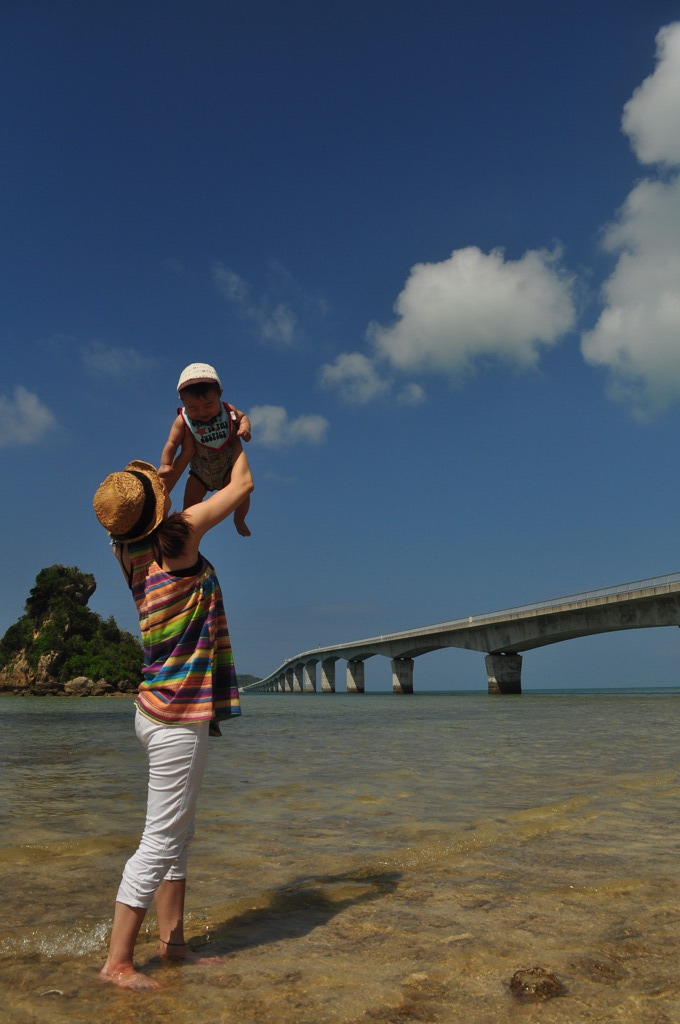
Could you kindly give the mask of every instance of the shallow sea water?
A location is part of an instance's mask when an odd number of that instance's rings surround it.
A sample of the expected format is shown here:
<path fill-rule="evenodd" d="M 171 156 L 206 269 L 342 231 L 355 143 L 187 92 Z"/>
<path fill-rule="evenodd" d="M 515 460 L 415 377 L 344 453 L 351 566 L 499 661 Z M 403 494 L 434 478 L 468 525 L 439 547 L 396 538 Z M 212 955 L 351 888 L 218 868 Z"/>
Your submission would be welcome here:
<path fill-rule="evenodd" d="M 132 701 L 125 699 L 0 698 L 0 1021 L 117 1024 L 311 1024 L 371 1022 L 669 1024 L 680 1021 L 678 808 L 680 803 L 679 692 L 637 692 L 414 695 L 245 695 L 243 718 L 224 727 L 224 738 L 212 740 L 190 868 L 187 935 L 201 952 L 225 956 L 220 966 L 168 966 L 155 960 L 157 925 L 150 911 L 138 948 L 138 966 L 165 985 L 159 992 L 126 992 L 98 983 L 121 867 L 135 847 L 144 818 L 145 760 L 134 736 Z M 565 994 L 542 1002 L 519 1001 L 509 990 L 514 972 L 539 966 L 556 975 Z"/>

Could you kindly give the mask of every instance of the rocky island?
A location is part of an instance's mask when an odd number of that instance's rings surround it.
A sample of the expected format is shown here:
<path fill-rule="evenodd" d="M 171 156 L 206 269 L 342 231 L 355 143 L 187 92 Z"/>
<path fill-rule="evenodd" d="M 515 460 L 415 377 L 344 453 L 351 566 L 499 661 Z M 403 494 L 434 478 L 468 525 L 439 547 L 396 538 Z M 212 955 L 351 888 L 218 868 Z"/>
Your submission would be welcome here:
<path fill-rule="evenodd" d="M 113 618 L 105 619 L 88 608 L 87 603 L 97 587 L 94 575 L 81 572 L 78 568 L 54 565 L 40 571 L 24 607 L 24 614 L 9 628 L 0 641 L 0 692 L 16 694 L 85 696 L 135 692 L 141 680 L 143 654 L 139 640 L 130 633 L 120 629 Z"/>

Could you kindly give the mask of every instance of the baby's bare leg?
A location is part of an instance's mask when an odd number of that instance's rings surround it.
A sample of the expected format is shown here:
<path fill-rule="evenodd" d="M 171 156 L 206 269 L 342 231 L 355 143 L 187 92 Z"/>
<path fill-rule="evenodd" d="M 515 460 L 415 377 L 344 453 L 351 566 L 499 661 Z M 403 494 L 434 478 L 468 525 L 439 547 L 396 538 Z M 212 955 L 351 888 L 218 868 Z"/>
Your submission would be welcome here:
<path fill-rule="evenodd" d="M 245 521 L 245 519 L 250 507 L 250 499 L 248 496 L 234 511 L 233 516 L 234 524 L 238 533 L 242 536 L 250 536 L 251 532 Z"/>
<path fill-rule="evenodd" d="M 207 489 L 200 479 L 190 472 L 185 488 L 183 509 L 186 509 L 193 505 L 198 504 L 202 501 L 205 496 Z"/>

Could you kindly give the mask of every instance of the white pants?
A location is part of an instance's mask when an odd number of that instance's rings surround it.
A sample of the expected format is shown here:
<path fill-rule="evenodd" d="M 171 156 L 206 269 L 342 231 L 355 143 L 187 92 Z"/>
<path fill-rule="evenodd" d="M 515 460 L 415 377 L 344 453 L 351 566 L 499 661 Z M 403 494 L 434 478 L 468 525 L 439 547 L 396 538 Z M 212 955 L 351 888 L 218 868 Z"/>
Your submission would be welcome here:
<path fill-rule="evenodd" d="M 138 849 L 125 866 L 116 901 L 135 907 L 148 908 L 158 887 L 164 879 L 175 880 L 186 878 L 189 846 L 193 835 L 196 803 L 206 764 L 209 722 L 205 721 L 194 725 L 166 726 L 152 722 L 137 710 L 135 724 L 136 735 L 147 751 L 149 760 L 149 774 L 146 822 Z"/>

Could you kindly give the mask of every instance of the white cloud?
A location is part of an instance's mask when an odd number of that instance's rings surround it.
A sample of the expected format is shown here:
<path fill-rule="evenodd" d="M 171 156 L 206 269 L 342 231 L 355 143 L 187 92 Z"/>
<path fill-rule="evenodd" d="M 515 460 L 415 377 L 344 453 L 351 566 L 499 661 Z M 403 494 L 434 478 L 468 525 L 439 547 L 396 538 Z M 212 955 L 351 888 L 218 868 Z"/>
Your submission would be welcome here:
<path fill-rule="evenodd" d="M 250 290 L 248 285 L 238 275 L 222 264 L 218 263 L 213 266 L 213 279 L 223 295 L 228 301 L 240 306 L 245 306 L 250 304 Z"/>
<path fill-rule="evenodd" d="M 646 181 L 638 185 L 631 193 L 616 222 L 605 235 L 605 247 L 619 254 L 617 266 L 603 288 L 605 306 L 594 329 L 583 334 L 581 345 L 583 355 L 588 363 L 607 367 L 611 375 L 609 390 L 610 396 L 630 403 L 639 415 L 661 411 L 680 395 L 680 176 L 669 183 Z"/>
<path fill-rule="evenodd" d="M 680 165 L 680 23 L 674 23 L 662 28 L 657 35 L 657 65 L 653 73 L 636 89 L 624 108 L 622 128 L 629 136 L 636 154 L 641 163 L 649 164 L 658 163 Z"/>
<path fill-rule="evenodd" d="M 412 406 L 422 404 L 425 400 L 425 392 L 422 386 L 417 383 L 411 383 L 404 386 L 398 391 L 397 398 L 398 404 Z"/>
<path fill-rule="evenodd" d="M 110 346 L 98 340 L 94 340 L 80 349 L 82 360 L 87 371 L 97 377 L 118 380 L 130 380 L 137 376 L 145 375 L 157 366 L 157 360 L 142 354 L 132 348 Z"/>
<path fill-rule="evenodd" d="M 459 374 L 472 371 L 478 362 L 499 359 L 527 369 L 538 361 L 540 345 L 552 345 L 573 326 L 575 317 L 571 279 L 559 268 L 559 253 L 530 250 L 519 260 L 506 260 L 501 249 L 485 254 L 475 246 L 453 251 L 450 258 L 438 263 L 421 263 L 414 266 L 394 307 L 399 318 L 391 327 L 371 324 L 368 333 L 378 356 L 387 360 L 396 370 Z"/>
<path fill-rule="evenodd" d="M 474 246 L 454 251 L 450 258 L 441 262 L 415 264 L 394 306 L 399 319 L 388 328 L 373 322 L 366 332 L 372 348 L 371 356 L 358 352 L 341 353 L 334 362 L 321 367 L 320 384 L 335 387 L 346 401 L 364 404 L 385 393 L 394 393 L 399 404 L 420 404 L 426 397 L 421 385 L 413 382 L 397 386 L 394 373 L 436 373 L 460 376 L 473 371 L 478 363 L 501 359 L 523 369 L 536 365 L 541 347 L 552 345 L 575 324 L 572 281 L 559 266 L 559 252 L 527 251 L 520 260 L 506 260 L 501 249 L 486 254 Z"/>
<path fill-rule="evenodd" d="M 364 404 L 388 390 L 390 386 L 388 381 L 379 376 L 373 361 L 361 352 L 341 353 L 333 363 L 324 365 L 320 373 L 320 382 L 322 386 L 336 388 L 345 400 L 353 403 Z"/>
<path fill-rule="evenodd" d="M 646 416 L 662 410 L 680 397 L 680 174 L 643 180 L 633 189 L 604 237 L 604 248 L 618 256 L 616 267 L 603 288 L 604 308 L 594 328 L 582 334 L 581 352 L 588 363 L 608 368 L 610 376 L 608 389 L 611 397 L 628 403 L 637 415 Z M 623 122 L 641 161 L 680 166 L 680 23 L 663 28 L 658 35 L 657 68 L 626 104 Z"/>
<path fill-rule="evenodd" d="M 303 415 L 291 420 L 286 410 L 283 406 L 264 405 L 253 407 L 248 413 L 251 422 L 254 442 L 273 448 L 288 446 L 298 443 L 320 444 L 324 442 L 329 424 L 323 416 L 314 414 Z"/>
<path fill-rule="evenodd" d="M 0 447 L 32 444 L 38 441 L 49 431 L 55 428 L 57 424 L 53 413 L 43 404 L 37 396 L 22 386 L 15 388 L 13 399 L 0 394 Z"/>
<path fill-rule="evenodd" d="M 275 301 L 266 296 L 257 300 L 252 297 L 250 286 L 237 274 L 221 263 L 215 263 L 212 269 L 213 281 L 226 300 L 234 306 L 241 319 L 250 324 L 264 340 L 288 346 L 294 339 L 297 328 L 297 319 L 295 314 L 287 303 Z"/>

